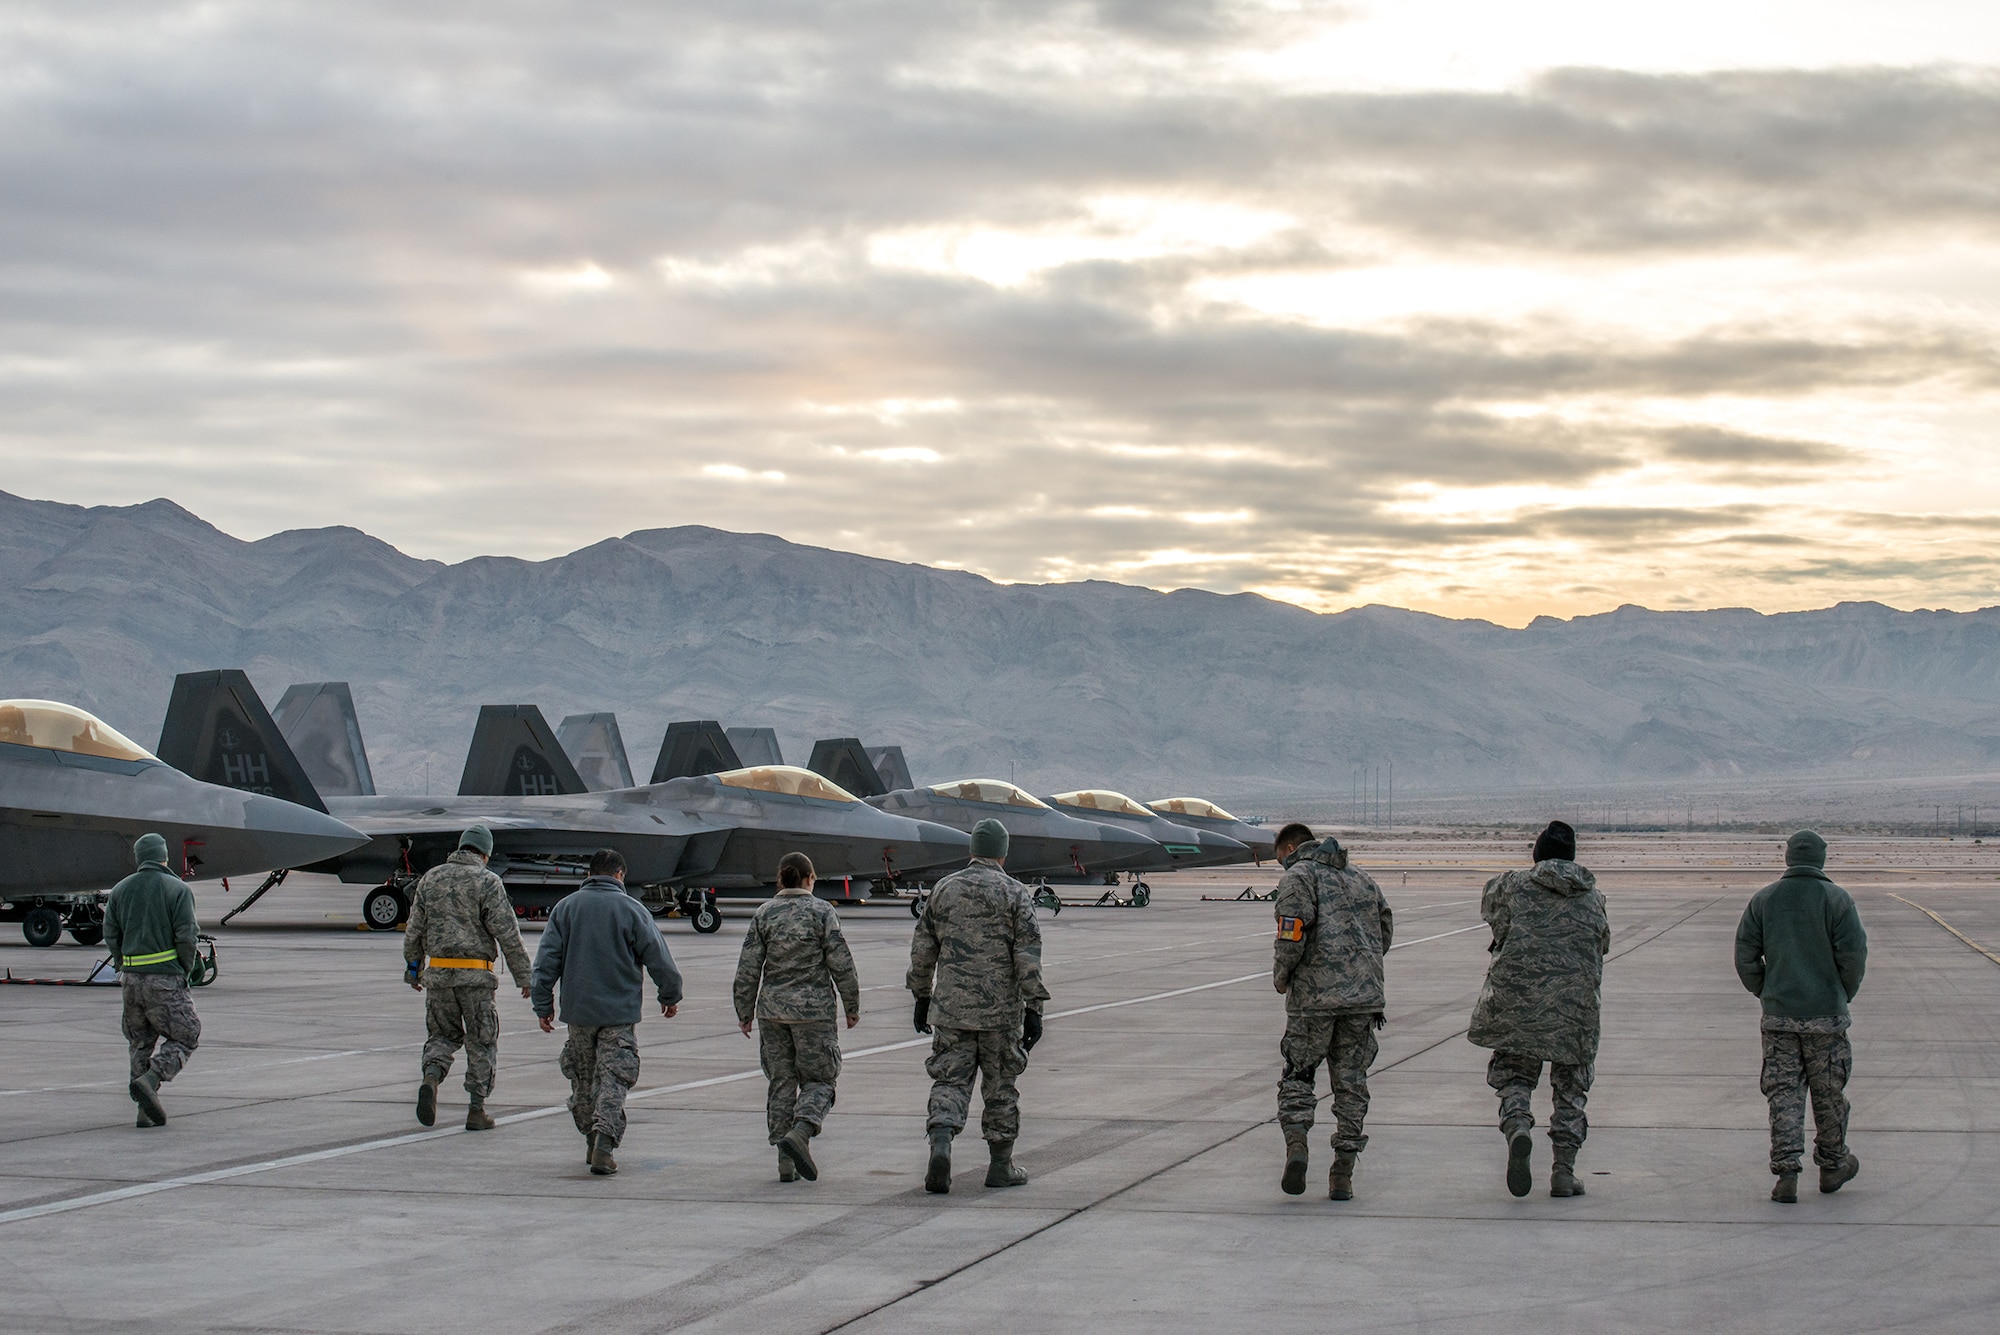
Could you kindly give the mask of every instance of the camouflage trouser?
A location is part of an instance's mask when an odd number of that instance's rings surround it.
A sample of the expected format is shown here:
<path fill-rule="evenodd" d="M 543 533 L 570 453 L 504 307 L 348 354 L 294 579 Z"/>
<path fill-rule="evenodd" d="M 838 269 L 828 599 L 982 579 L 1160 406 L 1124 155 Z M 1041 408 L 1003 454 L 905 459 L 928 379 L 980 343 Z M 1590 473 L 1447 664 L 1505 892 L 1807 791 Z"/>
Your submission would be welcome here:
<path fill-rule="evenodd" d="M 464 1086 L 473 1102 L 481 1102 L 491 1093 L 495 1078 L 499 1025 L 494 987 L 482 985 L 452 986 L 427 985 L 424 994 L 428 1036 L 422 1051 L 423 1078 L 440 1084 L 451 1068 L 457 1049 L 465 1047 L 467 1064 Z"/>
<path fill-rule="evenodd" d="M 1760 1086 L 1770 1105 L 1771 1170 L 1774 1174 L 1800 1171 L 1803 1149 L 1805 1109 L 1809 1093 L 1815 1126 L 1814 1163 L 1823 1168 L 1840 1166 L 1847 1155 L 1846 1134 L 1850 1105 L 1843 1092 L 1851 1073 L 1852 1049 L 1846 1033 L 1815 1033 L 1762 1032 L 1763 1065 Z"/>
<path fill-rule="evenodd" d="M 1594 1078 L 1594 1064 L 1577 1065 L 1549 1062 L 1553 1106 L 1550 1124 L 1550 1139 L 1558 1159 L 1574 1163 L 1575 1153 L 1587 1137 L 1586 1100 Z M 1535 1125 L 1531 1107 L 1532 1094 L 1539 1083 L 1543 1062 L 1540 1058 L 1496 1050 L 1488 1064 L 1487 1083 L 1499 1094 L 1501 1129 L 1510 1138 L 1517 1130 L 1526 1131 Z"/>
<path fill-rule="evenodd" d="M 627 1123 L 624 1107 L 627 1092 L 638 1078 L 640 1063 L 633 1024 L 594 1027 L 571 1025 L 559 1061 L 559 1070 L 569 1079 L 572 1091 L 568 1103 L 576 1128 L 586 1136 L 594 1132 L 610 1137 L 614 1146 L 622 1140 Z"/>
<path fill-rule="evenodd" d="M 1368 1141 L 1363 1129 L 1369 1103 L 1366 1073 L 1379 1051 L 1374 1014 L 1290 1014 L 1280 1050 L 1286 1066 L 1278 1086 L 1279 1123 L 1287 1138 L 1308 1132 L 1315 1122 L 1317 1065 L 1327 1061 L 1332 1089 L 1332 1108 L 1338 1125 L 1330 1143 L 1336 1151 L 1359 1153 Z"/>
<path fill-rule="evenodd" d="M 1016 1079 L 1027 1067 L 1027 1055 L 1021 1044 L 1022 1030 L 1018 1025 L 1011 1030 L 962 1030 L 934 1027 L 932 1052 L 925 1069 L 934 1082 L 928 1105 L 927 1129 L 945 1128 L 957 1135 L 967 1124 L 974 1076 L 979 1075 L 983 1100 L 981 1131 L 987 1141 L 1011 1142 L 1017 1138 L 1020 1118 Z"/>
<path fill-rule="evenodd" d="M 758 1020 L 761 1067 L 768 1080 L 767 1117 L 770 1143 L 775 1144 L 791 1130 L 795 1121 L 805 1122 L 817 1135 L 836 1099 L 835 1085 L 841 1068 L 842 1056 L 835 1020 L 794 1023 Z"/>
<path fill-rule="evenodd" d="M 198 1048 L 201 1027 L 186 979 L 182 974 L 128 973 L 122 975 L 122 1027 L 129 1046 L 130 1079 L 137 1079 L 150 1068 L 162 1082 L 170 1081 L 181 1071 L 188 1056 Z"/>

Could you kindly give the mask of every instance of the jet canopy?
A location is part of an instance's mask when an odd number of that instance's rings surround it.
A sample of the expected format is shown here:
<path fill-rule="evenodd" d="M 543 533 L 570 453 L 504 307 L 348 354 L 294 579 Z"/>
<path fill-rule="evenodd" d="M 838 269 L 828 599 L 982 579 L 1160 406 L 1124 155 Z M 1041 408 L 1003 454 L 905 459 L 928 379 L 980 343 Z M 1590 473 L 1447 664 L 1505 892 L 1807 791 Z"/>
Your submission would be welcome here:
<path fill-rule="evenodd" d="M 1149 817 L 1156 814 L 1125 795 L 1107 790 L 1081 790 L 1057 795 L 1053 798 L 1059 804 L 1085 809 L 1132 816 Z"/>
<path fill-rule="evenodd" d="M 859 799 L 825 778 L 806 769 L 790 766 L 773 765 L 752 767 L 718 773 L 713 776 L 718 783 L 735 788 L 846 803 L 858 803 Z"/>
<path fill-rule="evenodd" d="M 1013 784 L 1003 781 L 988 779 L 973 779 L 932 786 L 930 792 L 944 797 L 1029 808 L 1047 809 L 1046 804 Z"/>
<path fill-rule="evenodd" d="M 1239 819 L 1212 802 L 1197 798 L 1175 798 L 1155 801 L 1149 804 L 1153 810 L 1165 815 L 1180 815 L 1228 821 Z"/>
<path fill-rule="evenodd" d="M 156 757 L 86 711 L 64 703 L 33 699 L 0 700 L 0 742 L 108 759 L 159 763 Z"/>

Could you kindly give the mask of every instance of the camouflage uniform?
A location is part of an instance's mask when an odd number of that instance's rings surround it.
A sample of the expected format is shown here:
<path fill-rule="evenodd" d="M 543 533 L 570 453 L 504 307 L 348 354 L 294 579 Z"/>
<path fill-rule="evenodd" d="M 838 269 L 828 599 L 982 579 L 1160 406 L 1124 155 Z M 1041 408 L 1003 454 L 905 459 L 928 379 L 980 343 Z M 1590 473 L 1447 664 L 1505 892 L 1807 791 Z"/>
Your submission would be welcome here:
<path fill-rule="evenodd" d="M 1610 945 L 1606 903 L 1589 870 L 1569 860 L 1547 859 L 1528 871 L 1510 871 L 1489 881 L 1482 897 L 1482 916 L 1493 930 L 1492 961 L 1467 1034 L 1471 1042 L 1494 1050 L 1486 1080 L 1499 1096 L 1501 1130 L 1510 1137 L 1535 1125 L 1530 1104 L 1544 1062 L 1549 1063 L 1554 1104 L 1549 1134 L 1559 1165 L 1571 1165 L 1588 1132 L 1585 1111 L 1599 1040 L 1603 959 Z"/>
<path fill-rule="evenodd" d="M 122 1029 L 128 1040 L 130 1076 L 135 1081 L 151 1069 L 162 1083 L 172 1080 L 183 1068 L 188 1057 L 198 1046 L 201 1030 L 186 977 L 167 974 L 134 972 L 122 975 Z"/>
<path fill-rule="evenodd" d="M 1366 1074 L 1378 1051 L 1376 1031 L 1382 1024 L 1385 1003 L 1383 957 L 1391 942 L 1394 918 L 1377 885 L 1367 874 L 1350 866 L 1347 851 L 1330 838 L 1303 844 L 1289 860 L 1273 899 L 1278 928 L 1274 951 L 1273 985 L 1286 996 L 1287 1024 L 1280 1051 L 1286 1065 L 1278 1087 L 1279 1122 L 1288 1139 L 1308 1133 L 1315 1121 L 1317 1068 L 1322 1059 L 1328 1063 L 1337 1129 L 1330 1143 L 1336 1151 L 1359 1153 L 1368 1141 L 1363 1129 L 1369 1104 Z"/>
<path fill-rule="evenodd" d="M 188 980 L 197 963 L 198 926 L 190 887 L 166 867 L 164 840 L 149 845 L 143 839 L 140 867 L 113 889 L 106 911 L 104 944 L 120 973 L 122 996 L 122 1030 L 128 1041 L 130 1080 L 137 1081 L 150 1070 L 160 1083 L 172 1081 L 198 1046 L 201 1031 Z"/>
<path fill-rule="evenodd" d="M 1814 1162 L 1822 1169 L 1838 1169 L 1848 1156 L 1846 1140 L 1850 1105 L 1843 1093 L 1852 1071 L 1852 1049 L 1846 1032 L 1850 1024 L 1847 1016 L 1801 1019 L 1766 1016 L 1762 1022 L 1763 1061 L 1760 1088 L 1768 1100 L 1771 1141 L 1770 1167 L 1773 1174 L 1798 1173 L 1802 1165 L 1805 1109 L 1809 1092 L 1815 1128 Z"/>
<path fill-rule="evenodd" d="M 768 1080 L 767 1117 L 770 1142 L 775 1145 L 800 1121 L 818 1133 L 835 1101 L 841 1058 L 834 995 L 836 988 L 846 1017 L 858 1017 L 860 1006 L 858 975 L 834 908 L 802 887 L 779 890 L 777 897 L 760 906 L 745 935 L 732 993 L 739 1023 L 758 1023 L 761 1065 Z"/>
<path fill-rule="evenodd" d="M 577 1130 L 587 1136 L 594 1132 L 608 1135 L 614 1145 L 622 1142 L 628 1122 L 624 1108 L 627 1092 L 635 1084 L 641 1067 L 634 1024 L 586 1026 L 572 1024 L 567 1027 L 567 1036 L 559 1060 L 559 1071 L 570 1081 L 572 1093 L 567 1101 Z"/>
<path fill-rule="evenodd" d="M 1027 1055 L 1022 1045 L 1024 1009 L 1041 1012 L 1049 995 L 1040 977 L 1041 938 L 1028 891 L 995 862 L 977 858 L 967 868 L 942 879 L 930 895 L 914 933 L 907 987 L 918 999 L 929 998 L 934 1050 L 925 1067 L 934 1082 L 928 1109 L 928 1129 L 958 1133 L 967 1123 L 974 1074 L 980 1078 L 983 1097 L 982 1135 L 988 1142 L 1011 1143 L 1019 1131 L 1017 1077 L 1026 1069 Z"/>
<path fill-rule="evenodd" d="M 532 970 L 504 884 L 473 852 L 461 849 L 419 879 L 412 896 L 403 951 L 407 963 L 430 959 L 492 960 L 502 953 L 517 986 L 527 987 Z M 422 1052 L 423 1079 L 434 1084 L 443 1082 L 461 1045 L 467 1052 L 466 1090 L 474 1104 L 481 1103 L 493 1088 L 500 1025 L 494 995 L 499 982 L 491 968 L 431 966 L 422 971 L 428 1036 Z"/>

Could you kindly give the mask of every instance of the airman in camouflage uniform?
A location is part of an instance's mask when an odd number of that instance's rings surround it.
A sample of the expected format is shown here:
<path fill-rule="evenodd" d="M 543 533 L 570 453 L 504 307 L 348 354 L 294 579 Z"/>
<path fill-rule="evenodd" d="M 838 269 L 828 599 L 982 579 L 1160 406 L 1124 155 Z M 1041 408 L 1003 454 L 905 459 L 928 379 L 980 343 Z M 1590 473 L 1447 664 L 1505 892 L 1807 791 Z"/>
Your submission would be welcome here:
<path fill-rule="evenodd" d="M 1795 1204 L 1804 1146 L 1804 1121 L 1808 1093 L 1812 1105 L 1820 1192 L 1833 1193 L 1858 1174 L 1859 1161 L 1846 1145 L 1850 1106 L 1844 1092 L 1852 1070 L 1848 1006 L 1860 988 L 1867 956 L 1866 935 L 1851 896 L 1824 873 L 1827 843 L 1810 830 L 1797 832 L 1786 843 L 1786 875 L 1751 898 L 1739 923 L 1734 960 L 1741 982 L 1761 1002 L 1762 1088 L 1770 1107 L 1770 1169 L 1777 1178 L 1770 1197 L 1778 1203 Z"/>
<path fill-rule="evenodd" d="M 462 833 L 460 848 L 443 863 L 426 872 L 414 888 L 404 943 L 407 982 L 424 993 L 428 1036 L 422 1052 L 422 1080 L 417 1101 L 417 1118 L 426 1127 L 435 1123 L 436 1093 L 461 1045 L 466 1049 L 467 1130 L 491 1129 L 495 1123 L 483 1106 L 494 1085 L 499 1033 L 493 960 L 502 953 L 515 983 L 527 997 L 532 969 L 504 883 L 485 866 L 493 848 L 492 834 L 476 824 Z"/>
<path fill-rule="evenodd" d="M 123 1031 L 128 1040 L 130 1095 L 137 1106 L 136 1127 L 165 1126 L 167 1117 L 157 1091 L 176 1076 L 198 1046 L 201 1028 L 189 988 L 196 967 L 199 930 L 191 889 L 168 866 L 169 849 L 163 836 L 148 832 L 133 845 L 137 869 L 112 889 L 105 915 L 104 943 L 121 978 Z"/>
<path fill-rule="evenodd" d="M 1282 1189 L 1293 1196 L 1304 1193 L 1309 1132 L 1315 1121 L 1317 1068 L 1322 1060 L 1328 1063 L 1337 1129 L 1330 1142 L 1336 1154 L 1329 1175 L 1329 1199 L 1351 1200 L 1354 1162 L 1368 1141 L 1363 1129 L 1369 1103 L 1367 1072 L 1378 1051 L 1376 1032 L 1383 1025 L 1385 1001 L 1383 958 L 1391 943 L 1394 918 L 1378 886 L 1367 874 L 1351 866 L 1347 852 L 1334 838 L 1315 839 L 1307 826 L 1294 824 L 1279 832 L 1276 853 L 1285 871 L 1273 895 L 1277 926 L 1273 974 L 1274 988 L 1286 997 L 1287 1023 L 1280 1051 L 1286 1065 L 1278 1087 L 1279 1122 L 1287 1145 Z"/>
<path fill-rule="evenodd" d="M 1486 883 L 1481 913 L 1492 929 L 1492 961 L 1467 1034 L 1476 1045 L 1493 1049 L 1486 1080 L 1499 1096 L 1501 1129 L 1509 1143 L 1508 1186 L 1513 1196 L 1525 1196 L 1531 1186 L 1531 1099 L 1545 1061 L 1549 1064 L 1554 1105 L 1549 1128 L 1554 1160 L 1550 1194 L 1559 1198 L 1585 1194 L 1575 1174 L 1576 1155 L 1588 1132 L 1585 1108 L 1599 1042 L 1602 968 L 1610 937 L 1605 901 L 1590 872 L 1575 862 L 1575 834 L 1569 825 L 1557 821 L 1537 837 L 1532 870 L 1507 872 Z"/>
<path fill-rule="evenodd" d="M 805 854 L 789 853 L 780 862 L 778 896 L 759 907 L 745 935 L 732 993 L 741 1031 L 748 1037 L 754 1018 L 759 1032 L 761 1066 L 768 1080 L 767 1117 L 770 1143 L 778 1148 L 780 1181 L 818 1178 L 809 1147 L 834 1104 L 841 1059 L 834 998 L 836 988 L 850 1030 L 859 1022 L 859 978 L 833 906 L 814 896 L 814 869 Z"/>
<path fill-rule="evenodd" d="M 915 998 L 915 1028 L 934 1035 L 933 1052 L 925 1067 L 934 1082 L 927 1119 L 931 1150 L 924 1186 L 935 1194 L 950 1191 L 950 1141 L 966 1125 L 974 1076 L 979 1075 L 983 1096 L 982 1133 L 990 1148 L 988 1187 L 1018 1186 L 1028 1179 L 1011 1161 L 1019 1126 L 1017 1079 L 1042 1031 L 1042 1011 L 1049 995 L 1041 979 L 1041 938 L 1028 890 L 1002 870 L 1009 836 L 998 820 L 982 820 L 972 829 L 970 866 L 939 881 L 928 898 L 914 934 L 907 985 Z"/>

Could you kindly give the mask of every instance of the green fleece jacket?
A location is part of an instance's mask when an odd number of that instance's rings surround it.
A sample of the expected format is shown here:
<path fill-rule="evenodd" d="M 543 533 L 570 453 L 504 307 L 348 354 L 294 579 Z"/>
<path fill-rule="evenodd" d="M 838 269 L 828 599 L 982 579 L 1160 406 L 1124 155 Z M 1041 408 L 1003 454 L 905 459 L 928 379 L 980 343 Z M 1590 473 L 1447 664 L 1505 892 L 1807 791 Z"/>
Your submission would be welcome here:
<path fill-rule="evenodd" d="M 1759 891 L 1747 904 L 1736 935 L 1735 965 L 1745 989 L 1760 998 L 1765 1016 L 1793 1019 L 1842 1017 L 1862 983 L 1867 951 L 1866 937 L 1852 896 L 1816 867 L 1794 864 L 1781 879 Z"/>
<path fill-rule="evenodd" d="M 104 943 L 116 967 L 126 973 L 190 974 L 195 967 L 198 926 L 192 893 L 188 885 L 161 863 L 147 862 L 112 889 L 105 915 Z M 148 963 L 128 965 L 124 961 L 166 954 L 167 958 Z"/>

